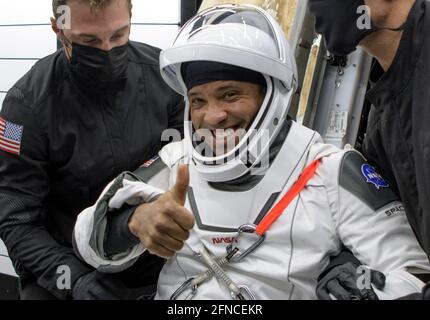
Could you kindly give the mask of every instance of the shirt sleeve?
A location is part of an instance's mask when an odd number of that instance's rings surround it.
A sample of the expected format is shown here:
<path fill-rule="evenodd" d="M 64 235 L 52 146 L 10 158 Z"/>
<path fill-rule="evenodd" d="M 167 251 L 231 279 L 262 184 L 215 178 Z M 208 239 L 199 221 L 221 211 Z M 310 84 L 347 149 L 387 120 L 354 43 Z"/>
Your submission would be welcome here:
<path fill-rule="evenodd" d="M 132 266 L 139 256 L 146 251 L 142 243 L 129 232 L 128 222 L 136 207 L 141 204 L 150 202 L 155 200 L 169 188 L 170 170 L 159 157 L 154 157 L 133 173 L 124 172 L 107 186 L 94 206 L 86 209 L 79 214 L 74 230 L 74 246 L 77 253 L 85 262 L 102 272 L 114 273 L 122 271 Z"/>
<path fill-rule="evenodd" d="M 128 226 L 129 221 L 134 212 L 138 206 L 134 206 L 124 205 L 118 212 L 112 213 L 107 215 L 107 224 L 105 237 L 104 244 L 106 255 L 111 256 L 125 251 L 138 244 L 140 240 L 132 234 Z"/>
<path fill-rule="evenodd" d="M 424 284 L 417 278 L 408 272 L 408 268 L 414 267 L 424 270 L 430 270 L 430 266 L 426 256 L 417 241 L 406 217 L 403 206 L 389 186 L 373 167 L 369 166 L 359 153 L 351 151 L 336 156 L 329 160 L 327 166 L 331 168 L 332 173 L 338 172 L 330 184 L 337 190 L 328 194 L 337 195 L 334 201 L 337 205 L 333 213 L 337 234 L 344 245 L 367 267 L 383 272 L 386 276 L 386 285 L 383 291 L 375 290 L 381 299 L 394 299 L 415 292 L 420 292 Z"/>
<path fill-rule="evenodd" d="M 49 169 L 49 160 L 47 148 L 47 138 L 41 126 L 42 122 L 27 104 L 25 96 L 18 88 L 14 87 L 9 92 L 4 101 L 0 116 L 8 127 L 6 131 L 2 133 L 2 142 L 6 139 L 13 140 L 16 152 L 12 153 L 8 148 L 0 148 L 0 235 L 6 246 L 17 273 L 29 272 L 35 276 L 38 284 L 49 291 L 58 298 L 63 299 L 71 296 L 70 286 L 58 286 L 57 281 L 65 267 L 69 269 L 72 284 L 83 274 L 92 270 L 77 258 L 71 248 L 60 245 L 50 234 L 43 223 L 47 216 L 47 209 L 45 205 L 50 189 Z"/>
<path fill-rule="evenodd" d="M 377 109 L 372 105 L 368 118 L 368 123 L 365 138 L 363 142 L 362 149 L 363 154 L 369 163 L 377 168 L 377 169 L 390 183 L 392 189 L 397 192 L 398 188 L 396 184 L 396 180 L 393 173 L 390 169 L 390 160 L 385 152 L 384 148 L 384 144 L 381 137 L 380 131 L 380 127 L 381 123 L 378 119 L 378 113 L 382 111 Z"/>

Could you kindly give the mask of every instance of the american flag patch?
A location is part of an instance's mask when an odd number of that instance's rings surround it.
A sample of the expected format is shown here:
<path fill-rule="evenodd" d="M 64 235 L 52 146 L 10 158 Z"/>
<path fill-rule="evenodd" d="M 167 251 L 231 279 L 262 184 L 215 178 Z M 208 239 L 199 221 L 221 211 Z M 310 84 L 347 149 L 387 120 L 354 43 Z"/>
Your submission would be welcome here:
<path fill-rule="evenodd" d="M 142 166 L 146 168 L 147 168 L 152 165 L 155 161 L 156 161 L 160 158 L 158 155 L 149 160 L 145 162 Z"/>
<path fill-rule="evenodd" d="M 24 127 L 5 120 L 0 117 L 0 149 L 7 152 L 18 155 L 20 154 L 21 143 L 23 131 Z"/>

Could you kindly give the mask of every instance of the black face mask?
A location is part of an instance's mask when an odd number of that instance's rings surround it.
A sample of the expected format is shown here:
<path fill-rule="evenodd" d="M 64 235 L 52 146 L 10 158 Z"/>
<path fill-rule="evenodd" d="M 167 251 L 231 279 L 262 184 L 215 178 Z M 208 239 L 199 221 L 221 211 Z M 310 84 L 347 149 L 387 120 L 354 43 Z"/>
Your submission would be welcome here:
<path fill-rule="evenodd" d="M 105 51 L 95 48 L 72 43 L 72 55 L 70 65 L 73 77 L 77 80 L 80 85 L 89 89 L 96 91 L 108 91 L 117 90 L 123 87 L 126 81 L 126 74 L 128 63 L 128 50 L 127 52 L 128 43 L 122 46 L 116 47 L 109 51 Z"/>
<path fill-rule="evenodd" d="M 401 31 L 404 25 L 396 29 L 375 26 L 371 21 L 371 28 L 365 28 L 365 26 L 358 26 L 358 20 L 365 12 L 356 13 L 358 8 L 365 5 L 364 0 L 309 0 L 309 10 L 315 16 L 316 20 L 315 28 L 317 32 L 323 35 L 326 43 L 327 50 L 334 55 L 343 56 L 352 53 L 356 48 L 362 39 L 374 32 L 385 29 L 395 31 Z"/>

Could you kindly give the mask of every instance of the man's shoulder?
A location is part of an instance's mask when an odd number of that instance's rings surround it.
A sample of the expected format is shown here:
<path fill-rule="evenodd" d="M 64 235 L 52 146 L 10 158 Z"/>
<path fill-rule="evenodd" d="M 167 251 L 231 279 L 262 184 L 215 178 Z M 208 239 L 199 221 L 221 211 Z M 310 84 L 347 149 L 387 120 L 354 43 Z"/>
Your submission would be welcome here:
<path fill-rule="evenodd" d="M 159 65 L 159 57 L 161 49 L 144 43 L 134 41 L 130 41 L 129 46 L 129 56 L 131 61 L 138 64 L 143 64 L 158 67 Z"/>
<path fill-rule="evenodd" d="M 399 197 L 393 190 L 387 181 L 374 167 L 370 165 L 361 153 L 354 149 L 350 148 L 340 149 L 334 148 L 332 152 L 325 155 L 321 158 L 322 162 L 319 170 L 327 187 L 335 191 L 341 189 L 345 190 L 368 205 L 371 208 L 376 211 L 386 205 L 395 201 L 399 201 Z M 329 146 L 321 144 L 320 148 L 324 147 L 330 150 Z"/>
<path fill-rule="evenodd" d="M 37 61 L 27 73 L 19 79 L 9 91 L 5 99 L 6 104 L 8 99 L 18 99 L 26 106 L 31 109 L 34 109 L 44 101 L 46 97 L 55 92 L 61 85 L 64 80 L 68 75 L 67 71 L 65 67 L 65 62 L 60 60 L 63 58 L 60 50 L 52 54 Z"/>
<path fill-rule="evenodd" d="M 365 203 L 371 208 L 376 211 L 386 205 L 395 201 L 399 201 L 399 198 L 392 189 L 390 185 L 384 177 L 374 167 L 370 165 L 362 155 L 357 150 L 344 150 L 341 155 L 339 166 L 338 182 L 339 186 L 351 193 Z"/>
<path fill-rule="evenodd" d="M 180 140 L 182 141 L 173 142 L 168 144 L 161 150 L 159 154 L 164 163 L 170 168 L 171 168 L 176 165 L 182 161 L 186 161 L 187 155 L 186 149 L 187 151 L 185 140 Z"/>

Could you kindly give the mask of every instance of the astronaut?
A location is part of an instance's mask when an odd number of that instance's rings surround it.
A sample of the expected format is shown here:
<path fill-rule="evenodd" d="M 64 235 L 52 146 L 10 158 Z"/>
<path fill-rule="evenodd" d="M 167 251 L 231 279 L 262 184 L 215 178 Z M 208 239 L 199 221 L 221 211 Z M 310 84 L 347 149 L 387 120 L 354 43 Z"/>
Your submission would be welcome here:
<path fill-rule="evenodd" d="M 297 73 L 293 54 L 280 27 L 274 19 L 262 9 L 248 5 L 225 5 L 206 10 L 189 21 L 181 30 L 172 47 L 162 51 L 160 68 L 163 77 L 170 86 L 185 97 L 185 139 L 169 144 L 134 173 L 124 172 L 107 186 L 97 203 L 80 214 L 74 229 L 74 246 L 81 258 L 101 272 L 118 272 L 128 268 L 144 253 L 167 259 L 160 273 L 156 299 L 316 299 L 317 278 L 328 264 L 330 255 L 340 253 L 342 242 L 364 264 L 357 272 L 357 296 L 365 294 L 370 298 L 392 299 L 422 290 L 424 283 L 412 274 L 417 271 L 429 273 L 430 265 L 407 222 L 402 204 L 384 180 L 357 151 L 340 149 L 323 143 L 319 134 L 290 120 L 286 115 L 297 86 Z M 385 288 L 372 287 L 369 274 L 370 269 L 380 270 L 385 275 Z"/>

